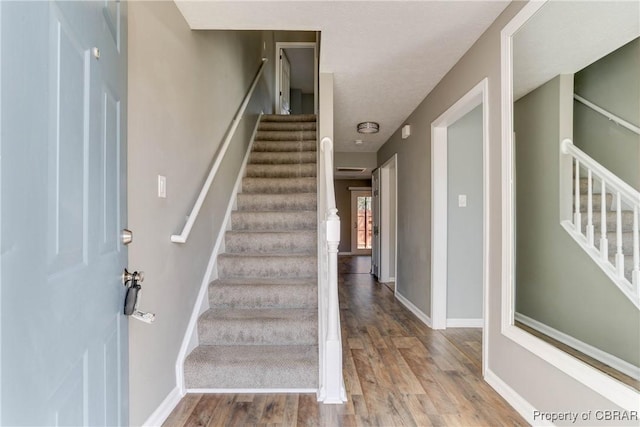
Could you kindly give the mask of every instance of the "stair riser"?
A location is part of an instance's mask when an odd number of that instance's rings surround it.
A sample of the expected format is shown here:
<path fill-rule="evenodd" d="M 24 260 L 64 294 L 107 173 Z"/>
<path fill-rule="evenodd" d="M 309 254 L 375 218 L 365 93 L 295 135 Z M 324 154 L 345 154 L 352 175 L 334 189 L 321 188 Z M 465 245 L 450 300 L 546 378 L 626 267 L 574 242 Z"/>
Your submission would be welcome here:
<path fill-rule="evenodd" d="M 316 131 L 258 131 L 256 134 L 256 140 L 265 141 L 301 141 L 316 140 Z"/>
<path fill-rule="evenodd" d="M 281 122 L 279 123 L 286 122 L 316 122 L 316 116 L 312 114 L 296 115 L 279 115 L 273 114 L 271 115 L 263 115 L 261 119 L 261 123 L 268 122 Z"/>
<path fill-rule="evenodd" d="M 312 151 L 303 151 L 301 152 L 254 152 L 250 154 L 249 164 L 293 164 L 312 163 L 316 163 L 316 152 Z"/>
<path fill-rule="evenodd" d="M 317 205 L 317 196 L 313 193 L 299 193 L 297 194 L 287 194 L 283 195 L 279 194 L 238 194 L 237 199 L 237 204 L 238 210 L 247 211 L 256 211 L 309 210 L 315 210 Z"/>
<path fill-rule="evenodd" d="M 209 297 L 210 305 L 213 309 L 220 308 L 233 308 L 244 309 L 267 308 L 317 308 L 317 287 L 309 284 L 288 284 L 240 285 L 229 285 L 222 283 L 214 283 L 209 288 Z"/>
<path fill-rule="evenodd" d="M 317 262 L 316 258 L 311 256 L 305 257 L 298 256 L 286 257 L 282 256 L 278 257 L 261 257 L 241 256 L 229 257 L 222 255 L 218 259 L 218 270 L 221 278 L 261 278 L 265 277 L 276 278 L 313 278 L 317 276 Z"/>
<path fill-rule="evenodd" d="M 307 163 L 309 164 L 279 165 L 263 165 L 249 164 L 246 168 L 246 177 L 252 177 L 277 178 L 308 177 L 315 177 L 317 173 L 317 167 L 315 163 Z"/>
<path fill-rule="evenodd" d="M 601 202 L 602 198 L 600 194 L 594 194 L 592 197 L 592 203 L 594 212 L 601 209 Z M 587 195 L 580 195 L 580 210 L 586 212 L 588 205 L 588 199 Z M 605 207 L 608 211 L 612 206 L 613 198 L 611 194 L 607 194 Z"/>
<path fill-rule="evenodd" d="M 277 232 L 273 233 L 257 232 L 254 233 L 248 232 L 239 233 L 235 232 L 227 232 L 225 238 L 225 247 L 227 253 L 275 253 L 279 254 L 290 253 L 304 253 L 313 254 L 317 249 L 316 231 L 307 231 L 305 232 Z"/>
<path fill-rule="evenodd" d="M 297 346 L 283 347 L 266 346 L 259 357 L 254 358 L 252 353 L 242 348 L 231 348 L 221 356 L 219 352 L 208 354 L 205 347 L 196 349 L 185 361 L 185 383 L 187 388 L 194 389 L 214 388 L 219 389 L 242 389 L 279 388 L 283 389 L 300 388 L 316 388 L 318 379 L 317 369 L 317 347 L 308 348 L 301 348 Z"/>
<path fill-rule="evenodd" d="M 234 320 L 220 319 L 200 321 L 198 325 L 199 341 L 200 345 L 317 345 L 317 322 L 316 318 L 290 319 L 273 319 L 257 318 L 250 320 Z"/>
<path fill-rule="evenodd" d="M 246 194 L 251 193 L 269 193 L 274 194 L 281 193 L 316 193 L 317 185 L 316 178 L 245 178 L 242 183 L 242 192 Z"/>
<path fill-rule="evenodd" d="M 633 212 L 627 211 L 623 211 L 621 216 L 622 224 L 622 231 L 627 232 L 632 231 L 633 223 Z M 606 227 L 608 231 L 612 231 L 616 230 L 617 219 L 616 212 L 610 210 L 606 215 Z M 601 215 L 599 211 L 597 212 L 593 212 L 593 217 L 592 221 L 597 235 L 599 235 L 601 227 Z M 582 229 L 585 230 L 588 220 L 588 216 L 585 211 L 581 216 L 582 225 Z"/>
<path fill-rule="evenodd" d="M 254 152 L 315 152 L 317 149 L 317 144 L 315 140 L 310 141 L 255 141 L 252 150 Z"/>
<path fill-rule="evenodd" d="M 316 122 L 266 122 L 262 121 L 259 126 L 259 131 L 316 131 Z"/>
<path fill-rule="evenodd" d="M 236 211 L 231 214 L 232 230 L 262 230 L 266 231 L 273 230 L 317 230 L 317 215 L 315 211 L 283 212 L 252 212 L 248 211 L 240 212 Z"/>
<path fill-rule="evenodd" d="M 622 250 L 623 254 L 629 255 L 633 255 L 633 236 L 631 232 L 622 233 Z M 608 254 L 613 254 L 617 253 L 617 238 L 615 233 L 607 233 L 608 249 Z M 599 250 L 600 246 L 600 234 L 595 234 L 594 239 L 594 244 Z"/>

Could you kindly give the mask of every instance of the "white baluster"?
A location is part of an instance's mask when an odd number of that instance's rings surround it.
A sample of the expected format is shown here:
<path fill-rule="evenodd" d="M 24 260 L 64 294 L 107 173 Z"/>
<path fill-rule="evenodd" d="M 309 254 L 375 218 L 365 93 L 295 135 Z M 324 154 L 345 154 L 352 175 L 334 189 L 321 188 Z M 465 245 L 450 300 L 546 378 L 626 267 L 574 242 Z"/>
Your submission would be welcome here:
<path fill-rule="evenodd" d="M 619 191 L 616 194 L 616 253 L 615 257 L 617 274 L 620 278 L 624 278 L 624 255 L 622 249 L 622 222 L 621 199 L 621 195 Z"/>
<path fill-rule="evenodd" d="M 633 291 L 636 296 L 638 296 L 640 292 L 640 263 L 639 222 L 639 218 L 638 205 L 634 205 L 633 232 L 633 266 L 632 277 Z"/>
<path fill-rule="evenodd" d="M 605 199 L 606 201 L 606 186 L 604 178 L 602 178 L 601 185 L 601 230 L 600 249 L 601 259 L 606 262 L 608 262 L 608 249 L 607 226 L 607 213 Z"/>
<path fill-rule="evenodd" d="M 586 235 L 589 245 L 592 246 L 594 245 L 594 238 L 593 213 L 593 200 L 592 193 L 593 195 L 592 182 L 592 173 L 591 169 L 588 169 L 588 197 L 587 218 Z"/>
<path fill-rule="evenodd" d="M 575 205 L 574 220 L 574 225 L 576 232 L 581 233 L 581 223 L 580 202 L 580 186 L 579 179 L 580 181 L 579 175 L 580 176 L 579 170 L 580 162 L 576 158 L 575 163 L 575 200 L 574 207 Z"/>

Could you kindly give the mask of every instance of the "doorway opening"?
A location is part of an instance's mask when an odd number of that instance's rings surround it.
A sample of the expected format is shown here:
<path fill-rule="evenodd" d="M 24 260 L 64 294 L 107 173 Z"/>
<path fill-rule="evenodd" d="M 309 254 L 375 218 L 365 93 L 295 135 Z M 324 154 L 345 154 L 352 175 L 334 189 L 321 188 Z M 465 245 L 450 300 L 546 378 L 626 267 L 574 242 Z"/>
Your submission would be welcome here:
<path fill-rule="evenodd" d="M 396 281 L 396 262 L 397 244 L 396 240 L 397 230 L 397 154 L 395 154 L 379 168 L 379 213 L 378 218 L 374 218 L 374 224 L 379 227 L 379 249 L 376 253 L 378 257 L 377 264 L 379 266 L 377 275 L 380 282 L 387 283 Z"/>
<path fill-rule="evenodd" d="M 316 42 L 276 42 L 276 88 L 275 92 L 276 96 L 275 102 L 277 114 L 317 114 L 317 85 L 318 79 L 317 70 L 318 69 Z"/>
<path fill-rule="evenodd" d="M 488 255 L 487 240 L 488 178 L 488 82 L 485 78 L 432 123 L 431 176 L 432 187 L 431 250 L 432 273 L 431 280 L 431 313 L 433 329 L 445 329 L 449 327 L 482 327 L 486 329 Z M 483 332 L 483 373 L 486 367 L 487 341 Z"/>
<path fill-rule="evenodd" d="M 372 199 L 372 194 L 370 190 L 364 191 L 351 191 L 351 213 L 352 223 L 351 244 L 351 253 L 355 255 L 371 255 L 372 243 L 373 234 L 372 229 L 373 224 Z"/>

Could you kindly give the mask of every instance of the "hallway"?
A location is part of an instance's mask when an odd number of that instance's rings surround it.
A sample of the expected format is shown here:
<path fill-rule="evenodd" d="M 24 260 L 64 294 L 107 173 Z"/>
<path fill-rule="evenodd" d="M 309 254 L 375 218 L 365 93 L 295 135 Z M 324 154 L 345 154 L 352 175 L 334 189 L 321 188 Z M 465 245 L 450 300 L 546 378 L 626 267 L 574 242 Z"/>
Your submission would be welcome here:
<path fill-rule="evenodd" d="M 395 299 L 390 288 L 375 281 L 369 273 L 369 257 L 340 257 L 339 262 L 339 276 L 345 380 L 349 401 L 343 406 L 319 405 L 314 394 L 268 394 L 186 395 L 165 422 L 165 426 L 279 425 L 319 426 L 357 425 L 370 426 L 514 426 L 527 424 L 481 377 L 482 332 L 478 329 L 450 329 L 446 331 L 434 331 L 427 327 Z"/>

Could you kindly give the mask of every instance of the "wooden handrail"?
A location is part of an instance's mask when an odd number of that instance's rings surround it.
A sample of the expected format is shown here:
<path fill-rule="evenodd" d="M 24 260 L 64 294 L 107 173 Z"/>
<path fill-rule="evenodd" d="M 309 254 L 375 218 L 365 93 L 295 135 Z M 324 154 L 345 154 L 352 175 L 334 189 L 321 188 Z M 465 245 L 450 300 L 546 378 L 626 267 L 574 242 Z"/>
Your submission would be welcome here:
<path fill-rule="evenodd" d="M 210 188 L 228 148 L 242 118 L 259 80 L 263 72 L 267 59 L 263 57 L 262 62 L 250 87 L 241 105 L 232 122 L 231 127 L 225 139 L 221 148 L 218 152 L 213 164 L 205 181 L 201 189 L 197 199 L 190 213 L 181 233 L 176 235 L 171 235 L 171 242 L 178 243 L 186 243 L 192 228 L 196 220 L 200 210 L 205 200 Z"/>

